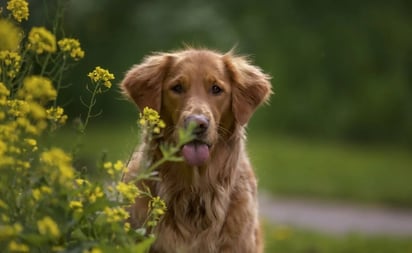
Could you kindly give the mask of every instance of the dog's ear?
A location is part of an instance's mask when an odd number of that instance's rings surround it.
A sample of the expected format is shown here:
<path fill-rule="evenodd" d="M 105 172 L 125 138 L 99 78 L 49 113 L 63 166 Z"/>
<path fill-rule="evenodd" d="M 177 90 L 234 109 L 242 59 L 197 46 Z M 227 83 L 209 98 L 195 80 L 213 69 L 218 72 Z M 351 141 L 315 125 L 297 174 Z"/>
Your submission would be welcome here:
<path fill-rule="evenodd" d="M 245 125 L 248 121 L 257 107 L 263 103 L 268 101 L 269 97 L 272 92 L 270 81 L 270 76 L 262 72 L 260 68 L 251 64 L 245 57 L 236 56 L 229 52 L 223 56 L 223 59 L 230 76 L 232 84 L 232 111 L 237 122 L 241 125 Z"/>
<path fill-rule="evenodd" d="M 121 83 L 120 86 L 124 94 L 133 100 L 141 111 L 147 106 L 159 112 L 161 107 L 161 96 L 162 84 L 166 75 L 172 59 L 172 55 L 161 53 L 160 53 L 147 57 L 141 64 L 135 65 L 126 73 L 125 77 Z"/>

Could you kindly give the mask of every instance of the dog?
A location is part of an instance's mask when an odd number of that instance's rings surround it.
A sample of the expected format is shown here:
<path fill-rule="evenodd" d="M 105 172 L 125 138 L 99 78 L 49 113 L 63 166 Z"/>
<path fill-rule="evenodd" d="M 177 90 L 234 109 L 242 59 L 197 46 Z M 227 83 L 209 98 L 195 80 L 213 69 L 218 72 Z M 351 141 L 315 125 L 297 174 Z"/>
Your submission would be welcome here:
<path fill-rule="evenodd" d="M 189 253 L 234 252 L 239 253 L 262 252 L 263 244 L 258 216 L 257 183 L 252 166 L 245 150 L 245 127 L 250 118 L 259 105 L 267 102 L 272 92 L 269 75 L 265 74 L 259 67 L 252 65 L 246 57 L 238 56 L 231 51 L 224 54 L 206 49 L 185 48 L 181 50 L 167 53 L 155 53 L 145 58 L 142 63 L 133 66 L 126 74 L 120 85 L 122 92 L 136 104 L 139 110 L 148 107 L 157 110 L 167 126 L 160 137 L 149 143 L 142 143 L 139 148 L 133 155 L 123 180 L 127 182 L 134 179 L 139 172 L 142 157 L 148 157 L 153 162 L 160 159 L 159 143 L 176 143 L 178 128 L 185 128 L 190 124 L 194 125 L 194 140 L 184 145 L 180 151 L 183 161 L 165 163 L 156 169 L 161 180 L 144 182 L 153 194 L 163 199 L 167 206 L 167 210 L 153 232 L 157 237 L 149 252 L 176 252 Z M 142 225 L 147 216 L 149 198 L 137 198 L 130 210 L 130 223 L 136 228 Z"/>

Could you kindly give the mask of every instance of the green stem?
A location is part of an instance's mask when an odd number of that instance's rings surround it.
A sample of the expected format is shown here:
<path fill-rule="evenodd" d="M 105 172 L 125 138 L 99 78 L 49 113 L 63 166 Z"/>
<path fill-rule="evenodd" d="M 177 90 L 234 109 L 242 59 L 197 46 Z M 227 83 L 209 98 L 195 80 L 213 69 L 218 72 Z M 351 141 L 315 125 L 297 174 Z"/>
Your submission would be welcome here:
<path fill-rule="evenodd" d="M 92 108 L 93 108 L 96 102 L 96 97 L 95 99 L 97 92 L 98 88 L 100 87 L 100 83 L 99 83 L 97 84 L 96 84 L 94 89 L 92 95 L 90 102 L 88 106 L 88 110 L 86 118 L 81 130 L 81 131 L 83 134 L 88 124 L 91 117 Z"/>
<path fill-rule="evenodd" d="M 55 107 L 57 106 L 57 102 L 58 96 L 60 92 L 59 92 L 61 88 L 61 83 L 66 62 L 66 58 L 64 56 L 63 58 L 63 63 L 61 65 L 60 69 L 58 73 L 58 77 L 56 87 L 57 95 L 55 100 L 54 101 L 53 106 Z"/>
<path fill-rule="evenodd" d="M 52 54 L 48 53 L 47 54 L 45 61 L 42 65 L 42 67 L 40 75 L 43 76 L 44 76 L 44 74 L 46 70 L 48 63 L 50 59 L 51 55 Z"/>

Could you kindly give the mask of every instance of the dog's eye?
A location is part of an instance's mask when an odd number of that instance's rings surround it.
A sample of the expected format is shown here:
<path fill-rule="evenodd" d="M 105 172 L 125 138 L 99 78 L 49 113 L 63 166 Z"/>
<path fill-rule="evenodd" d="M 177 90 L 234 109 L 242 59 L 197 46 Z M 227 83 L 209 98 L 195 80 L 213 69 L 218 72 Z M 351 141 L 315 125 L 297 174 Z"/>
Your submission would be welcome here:
<path fill-rule="evenodd" d="M 219 85 L 214 84 L 211 89 L 212 94 L 214 95 L 218 95 L 223 92 L 223 89 L 218 86 Z"/>
<path fill-rule="evenodd" d="M 179 94 L 183 93 L 184 89 L 183 90 L 183 85 L 179 83 L 171 87 L 171 90 L 176 93 Z"/>

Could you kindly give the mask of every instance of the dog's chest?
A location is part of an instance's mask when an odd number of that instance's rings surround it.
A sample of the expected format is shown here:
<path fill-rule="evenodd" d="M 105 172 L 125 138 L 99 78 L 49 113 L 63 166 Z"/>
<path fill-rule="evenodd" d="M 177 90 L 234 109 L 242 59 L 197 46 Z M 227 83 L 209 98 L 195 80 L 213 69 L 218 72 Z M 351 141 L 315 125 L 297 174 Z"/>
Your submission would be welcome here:
<path fill-rule="evenodd" d="M 226 204 L 222 195 L 215 191 L 200 192 L 188 191 L 181 191 L 169 196 L 166 196 L 167 210 L 166 214 L 162 223 L 170 228 L 173 228 L 177 234 L 181 234 L 183 237 L 187 236 L 191 237 L 198 234 L 209 232 L 218 228 L 221 227 L 225 216 Z"/>
<path fill-rule="evenodd" d="M 181 252 L 216 252 L 216 248 L 219 240 L 219 234 L 223 226 L 225 215 L 224 208 L 216 193 L 210 192 L 202 192 L 202 194 L 191 192 L 181 192 L 171 196 L 165 196 L 167 205 L 167 210 L 165 215 L 157 228 L 157 235 L 158 239 L 155 244 L 155 248 L 164 249 L 181 249 Z M 212 245 L 209 240 L 213 241 Z"/>

